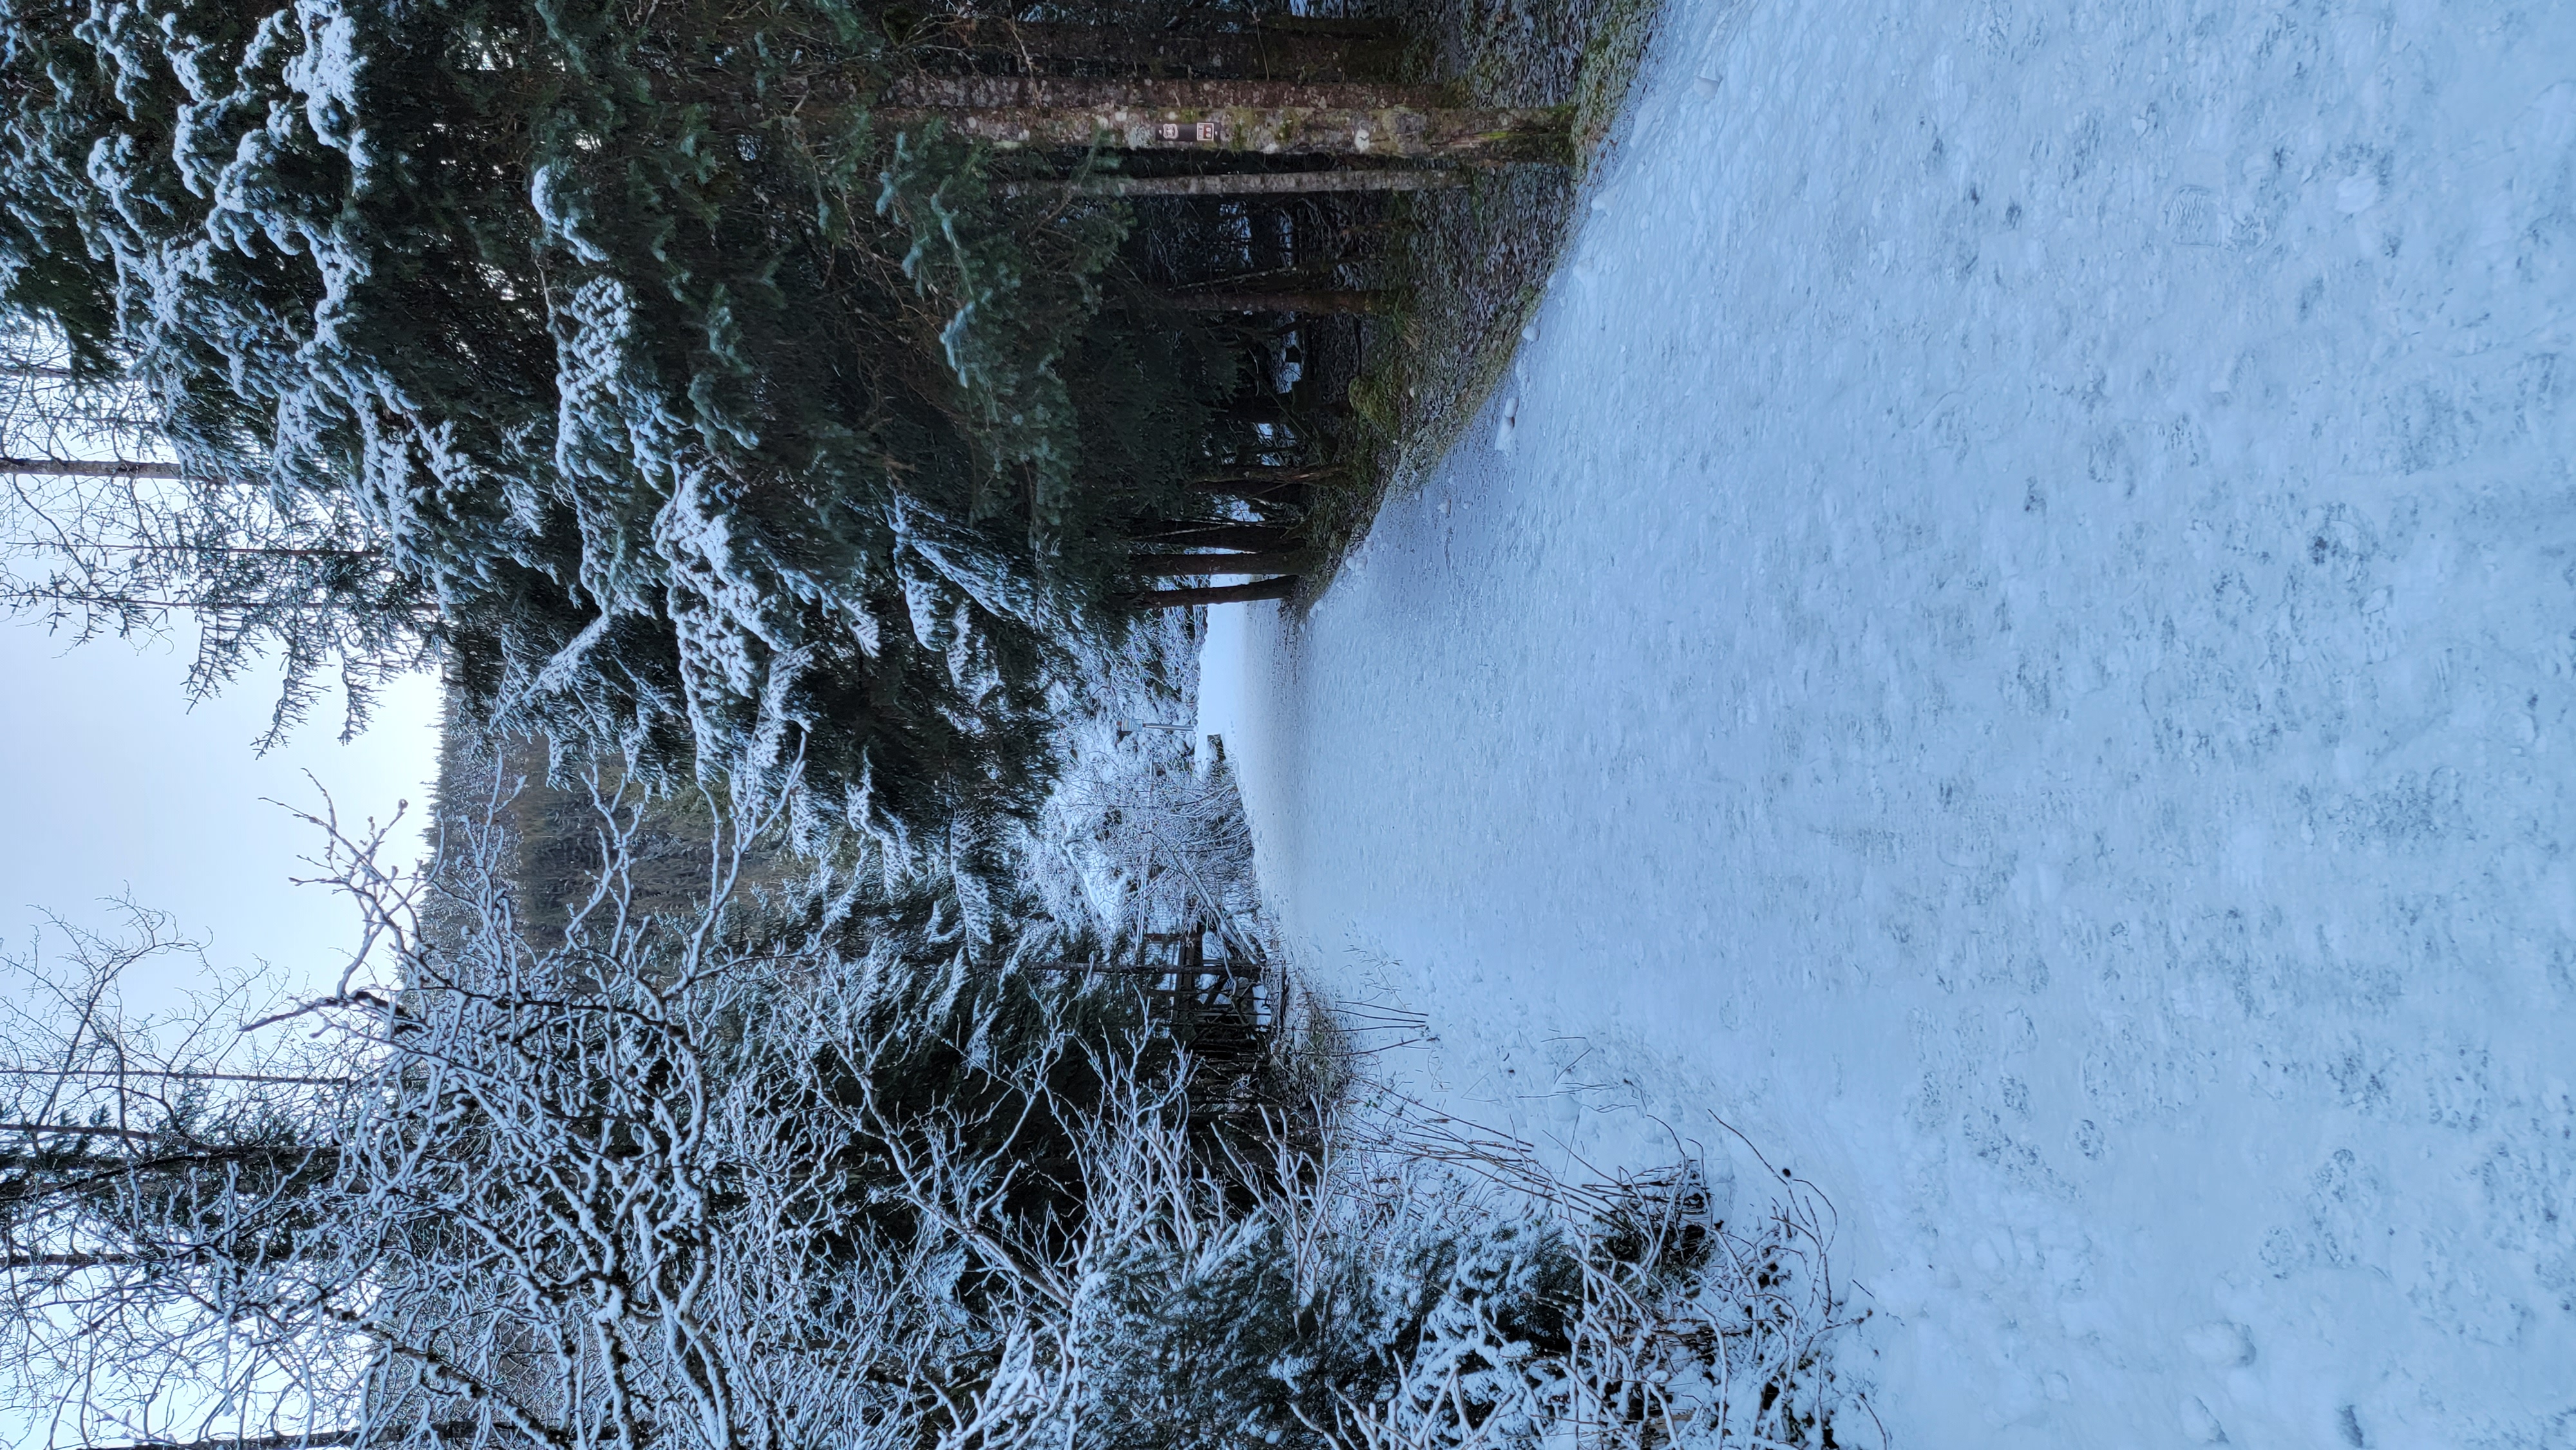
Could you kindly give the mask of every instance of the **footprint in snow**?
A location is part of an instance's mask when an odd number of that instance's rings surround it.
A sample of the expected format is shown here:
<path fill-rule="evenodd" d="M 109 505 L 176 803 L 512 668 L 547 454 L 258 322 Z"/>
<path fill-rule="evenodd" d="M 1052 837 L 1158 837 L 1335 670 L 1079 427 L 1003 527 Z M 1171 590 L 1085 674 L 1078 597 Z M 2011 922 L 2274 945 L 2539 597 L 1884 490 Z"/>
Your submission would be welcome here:
<path fill-rule="evenodd" d="M 2359 173 L 2342 180 L 2336 187 L 2336 207 L 2343 214 L 2356 215 L 2367 210 L 2379 201 L 2382 189 L 2375 176 L 2368 173 Z"/>
<path fill-rule="evenodd" d="M 2255 1349 L 2248 1330 L 2241 1325 L 2226 1320 L 2199 1325 L 2183 1335 L 2184 1345 L 2206 1363 L 2217 1368 L 2235 1367 L 2250 1364 L 2255 1357 Z"/>
<path fill-rule="evenodd" d="M 2196 1396 L 2185 1396 L 2179 1407 L 2180 1421 L 2185 1434 L 2193 1443 L 2206 1445 L 2226 1443 L 2228 1437 L 2223 1427 L 2203 1400 Z"/>
<path fill-rule="evenodd" d="M 1503 452 L 1511 452 L 1517 425 L 1518 396 L 1506 399 L 1501 409 L 1494 442 L 1495 450 Z"/>

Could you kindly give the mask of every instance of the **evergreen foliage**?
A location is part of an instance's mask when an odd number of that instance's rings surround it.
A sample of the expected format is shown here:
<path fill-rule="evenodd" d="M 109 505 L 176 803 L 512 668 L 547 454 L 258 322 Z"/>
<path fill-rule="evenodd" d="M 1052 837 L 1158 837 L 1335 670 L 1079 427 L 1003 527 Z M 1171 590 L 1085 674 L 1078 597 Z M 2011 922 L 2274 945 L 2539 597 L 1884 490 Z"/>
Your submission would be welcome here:
<path fill-rule="evenodd" d="M 1101 527 L 1171 497 L 1232 369 L 1195 331 L 1145 319 L 1113 263 L 1128 223 L 1109 203 L 1010 198 L 986 155 L 927 128 L 889 135 L 869 122 L 869 97 L 908 61 L 873 8 L 840 0 L 619 5 L 592 0 L 212 4 L 207 0 L 5 0 L 0 18 L 0 302 L 22 323 L 58 330 L 82 379 L 130 378 L 159 401 L 159 426 L 192 476 L 261 480 L 287 514 L 354 518 L 422 597 L 457 680 L 493 723 L 611 749 L 651 780 L 728 776 L 749 794 L 793 788 L 807 829 L 838 819 L 935 858 L 1030 801 L 1047 676 L 1116 565 Z"/>
<path fill-rule="evenodd" d="M 417 580 L 395 568 L 369 528 L 340 499 L 274 491 L 254 480 L 180 476 L 152 419 L 154 400 L 121 380 L 75 379 L 57 334 L 21 327 L 0 329 L 0 563 L 0 612 L 38 619 L 76 644 L 107 635 L 138 641 L 193 631 L 195 648 L 185 688 L 189 701 L 201 700 L 265 661 L 283 677 L 269 727 L 256 744 L 265 751 L 301 722 L 319 696 L 319 676 L 334 674 L 346 704 L 343 740 L 363 728 L 382 682 L 425 663 L 426 600 Z"/>
<path fill-rule="evenodd" d="M 1559 1411 L 1548 1392 L 1568 1376 L 1564 1362 L 1584 1299 L 1577 1250 L 1546 1221 L 1467 1211 L 1401 1221 L 1392 1234 L 1366 1235 L 1345 1224 L 1301 1255 L 1275 1212 L 1236 1219 L 1191 1251 L 1169 1243 L 1128 1245 L 1097 1266 L 1078 1341 L 1087 1393 L 1077 1443 L 1103 1450 L 1155 1450 L 1160 1447 L 1334 1446 L 1367 1440 L 1357 1421 L 1424 1450 L 1473 1443 L 1513 1450 L 1536 1446 Z"/>

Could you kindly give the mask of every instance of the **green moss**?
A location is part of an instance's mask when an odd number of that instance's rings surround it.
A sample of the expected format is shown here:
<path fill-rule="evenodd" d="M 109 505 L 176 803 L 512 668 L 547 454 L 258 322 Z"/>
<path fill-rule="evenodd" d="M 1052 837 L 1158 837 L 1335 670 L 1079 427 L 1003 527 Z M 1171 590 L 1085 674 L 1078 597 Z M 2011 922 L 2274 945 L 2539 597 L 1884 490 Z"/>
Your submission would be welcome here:
<path fill-rule="evenodd" d="M 1577 79 L 1575 135 L 1587 174 L 1603 155 L 1662 15 L 1662 0 L 1607 0 L 1601 23 L 1587 45 Z"/>
<path fill-rule="evenodd" d="M 1364 534 L 1385 495 L 1425 476 L 1451 450 L 1504 377 L 1570 234 L 1580 187 L 1604 155 L 1661 13 L 1661 0 L 1436 0 L 1414 18 L 1424 34 L 1443 38 L 1415 54 L 1424 74 L 1456 87 L 1476 105 L 1572 105 L 1578 158 L 1572 167 L 1524 167 L 1482 173 L 1460 191 L 1414 193 L 1395 199 L 1401 242 L 1394 262 L 1410 298 L 1405 312 L 1372 329 L 1362 373 L 1350 388 L 1360 460 L 1351 482 L 1320 497 L 1309 529 L 1319 550 L 1332 562 Z M 1328 585 L 1334 568 L 1330 562 L 1308 578 L 1309 598 Z"/>

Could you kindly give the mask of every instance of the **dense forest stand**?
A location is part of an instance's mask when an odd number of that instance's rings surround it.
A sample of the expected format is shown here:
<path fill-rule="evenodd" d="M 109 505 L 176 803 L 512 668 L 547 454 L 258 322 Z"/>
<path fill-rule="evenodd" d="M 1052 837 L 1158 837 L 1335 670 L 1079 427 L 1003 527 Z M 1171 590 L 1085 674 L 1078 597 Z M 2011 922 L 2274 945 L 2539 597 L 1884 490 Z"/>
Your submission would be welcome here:
<path fill-rule="evenodd" d="M 1258 77 L 1138 76 L 1134 58 L 1098 57 L 1129 73 L 1111 78 L 1043 73 L 1041 54 L 1112 49 L 1099 34 L 1013 32 L 1031 51 L 1016 72 L 907 76 L 888 91 L 880 119 L 894 125 L 932 123 L 1007 150 L 1137 153 L 1155 169 L 1184 165 L 1184 175 L 1088 174 L 1064 183 L 1080 193 L 1140 198 L 1291 198 L 1308 194 L 1424 189 L 1459 184 L 1468 168 L 1563 161 L 1570 157 L 1570 114 L 1562 109 L 1453 109 L 1444 89 L 1377 81 L 1282 79 L 1275 70 Z M 1130 534 L 1134 542 L 1174 551 L 1135 554 L 1128 569 L 1141 580 L 1197 576 L 1279 575 L 1246 583 L 1144 590 L 1125 597 L 1131 607 L 1155 608 L 1288 596 L 1309 559 L 1273 519 L 1149 520 Z M 1163 301 L 1180 312 L 1249 314 L 1283 320 L 1378 316 L 1393 311 L 1400 292 L 1344 283 L 1335 261 L 1300 255 L 1284 233 L 1248 211 L 1240 213 L 1242 255 L 1260 270 L 1174 280 Z M 1259 433 L 1249 451 L 1286 462 L 1312 447 L 1308 424 L 1349 413 L 1346 404 L 1289 411 L 1268 393 L 1220 408 L 1221 420 Z M 1194 486 L 1223 513 L 1302 507 L 1311 481 L 1272 472 Z M 1238 40 L 1232 58 L 1211 50 L 1208 65 L 1257 68 Z M 1447 162 L 1439 168 L 1383 166 L 1388 160 Z M 1279 171 L 1284 158 L 1309 159 L 1309 169 Z M 1031 193 L 1050 183 L 1022 179 L 1010 189 Z"/>
<path fill-rule="evenodd" d="M 1403 292 L 1353 278 L 1341 249 L 1298 247 L 1295 198 L 1459 186 L 1475 169 L 1572 160 L 1571 109 L 1460 107 L 1455 89 L 1388 80 L 1401 33 L 1380 23 L 1317 19 L 1289 26 L 1243 25 L 1185 36 L 1127 27 L 951 23 L 959 69 L 901 77 L 880 97 L 879 122 L 896 127 L 932 125 L 995 147 L 1087 160 L 1061 183 L 1023 177 L 1005 185 L 1006 194 L 1041 195 L 1050 185 L 1091 196 L 1226 200 L 1214 252 L 1185 253 L 1161 288 L 1163 304 L 1181 313 L 1244 315 L 1259 389 L 1215 410 L 1220 432 L 1249 430 L 1229 452 L 1275 466 L 1190 485 L 1217 518 L 1147 519 L 1130 526 L 1128 573 L 1141 580 L 1274 574 L 1251 582 L 1146 589 L 1123 597 L 1129 607 L 1154 608 L 1289 597 L 1310 561 L 1276 511 L 1303 509 L 1316 476 L 1294 477 L 1276 466 L 1311 460 L 1319 427 L 1352 416 L 1347 402 L 1285 406 L 1295 375 L 1272 368 L 1269 339 L 1326 319 L 1383 316 L 1396 311 Z M 1219 254 L 1246 262 L 1204 270 L 1195 260 Z M 1256 338 L 1260 319 L 1278 324 Z"/>
<path fill-rule="evenodd" d="M 1140 525 L 1129 534 L 1136 543 L 1167 548 L 1237 551 L 1228 553 L 1142 554 L 1132 560 L 1135 573 L 1147 577 L 1281 572 L 1281 576 L 1248 583 L 1142 590 L 1123 597 L 1130 609 L 1158 609 L 1290 598 L 1311 557 L 1295 546 L 1295 533 L 1286 525 L 1256 521 L 1159 520 Z M 1348 469 L 1337 465 L 1298 466 L 1243 469 L 1191 482 L 1190 490 L 1213 498 L 1288 508 L 1303 507 L 1312 484 L 1348 477 Z"/>

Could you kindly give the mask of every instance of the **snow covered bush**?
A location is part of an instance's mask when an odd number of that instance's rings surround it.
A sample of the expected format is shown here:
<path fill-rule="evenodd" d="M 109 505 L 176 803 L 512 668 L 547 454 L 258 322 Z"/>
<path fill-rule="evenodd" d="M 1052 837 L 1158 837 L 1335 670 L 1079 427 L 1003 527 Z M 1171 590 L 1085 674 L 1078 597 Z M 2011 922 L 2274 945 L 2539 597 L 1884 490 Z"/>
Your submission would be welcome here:
<path fill-rule="evenodd" d="M 1196 921 L 1211 922 L 1240 946 L 1256 939 L 1259 898 L 1250 830 L 1227 766 L 1192 752 L 1187 733 L 1127 728 L 1127 721 L 1094 717 L 1071 726 L 1065 766 L 1028 834 L 1029 881 L 1057 920 L 1087 923 L 1101 942 L 1124 942 Z"/>
<path fill-rule="evenodd" d="M 1086 1185 L 1092 1202 L 1132 1205 L 1081 1270 L 1063 1373 L 1071 1442 L 1117 1450 L 1147 1446 L 1304 1446 L 1322 1450 L 1534 1450 L 1541 1446 L 1611 1447 L 1853 1444 L 1875 1439 L 1865 1403 L 1834 1357 L 1851 1318 L 1825 1261 L 1828 1231 L 1813 1195 L 1796 1184 L 1746 1224 L 1694 1219 L 1695 1168 L 1603 1191 L 1533 1181 L 1528 1161 L 1493 1161 L 1511 1187 L 1400 1153 L 1357 1152 L 1347 1123 L 1320 1157 L 1289 1150 L 1263 1174 L 1188 1185 L 1169 1149 L 1144 1173 L 1131 1166 L 1155 1125 L 1129 1124 L 1118 1163 Z"/>
<path fill-rule="evenodd" d="M 652 813 L 605 786 L 592 803 L 600 861 L 587 897 L 523 914 L 507 832 L 447 801 L 448 851 L 421 873 L 387 860 L 384 831 L 347 834 L 325 816 L 324 874 L 363 908 L 369 940 L 336 993 L 286 1016 L 314 1045 L 295 1070 L 226 1078 L 208 1057 L 160 1057 L 95 1011 L 96 983 L 62 994 L 55 1045 L 22 1020 L 9 1132 L 25 1150 L 0 1159 L 17 1408 L 73 1411 L 88 1439 L 340 1434 L 356 1445 L 541 1442 L 571 1450 L 1040 1450 L 1537 1450 L 1554 1445 L 1827 1444 L 1848 1407 L 1831 1362 L 1841 1303 L 1823 1263 L 1824 1226 L 1789 1184 L 1770 1216 L 1728 1221 L 1692 1172 L 1590 1190 L 1551 1180 L 1518 1149 L 1356 1093 L 1329 1009 L 1269 1018 L 1265 1071 L 1209 1073 L 1128 975 L 1063 970 L 1071 942 L 1025 900 L 993 900 L 982 931 L 950 882 L 867 873 L 745 890 L 747 856 L 778 822 L 724 818 L 694 903 L 650 875 Z"/>
<path fill-rule="evenodd" d="M 1784 1179 L 1734 1216 L 1731 1172 L 1714 1191 L 1697 1163 L 1601 1188 L 1563 1183 L 1517 1143 L 1439 1119 L 1372 1084 L 1333 1007 L 1304 995 L 1271 1037 L 1273 1099 L 1258 1131 L 1227 1136 L 1216 1160 L 1188 1138 L 1187 1079 L 1171 1079 L 1153 1105 L 1131 1099 L 1086 1142 L 1082 1195 L 1102 1232 L 1079 1243 L 1062 1278 L 1074 1291 L 1050 1394 L 1070 1443 L 1107 1447 L 1287 1445 L 1354 1449 L 1851 1443 L 1870 1441 L 1866 1407 L 1834 1354 L 1852 1317 L 1828 1264 L 1832 1212 L 1805 1183 Z M 1033 871 L 1056 917 L 1113 941 L 1178 921 L 1238 911 L 1257 934 L 1259 902 L 1246 822 L 1220 758 L 1199 761 L 1180 735 L 1140 727 L 1152 691 L 1102 701 L 1118 714 L 1076 728 L 1069 764 L 1031 842 L 1077 869 Z"/>

